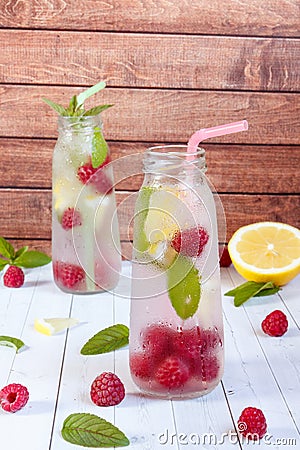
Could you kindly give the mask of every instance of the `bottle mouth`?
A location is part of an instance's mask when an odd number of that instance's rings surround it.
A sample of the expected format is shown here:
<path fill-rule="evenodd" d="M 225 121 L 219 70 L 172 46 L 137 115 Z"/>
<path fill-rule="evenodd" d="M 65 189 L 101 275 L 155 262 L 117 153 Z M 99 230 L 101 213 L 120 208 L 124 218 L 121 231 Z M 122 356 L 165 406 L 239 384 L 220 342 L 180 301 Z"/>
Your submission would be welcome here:
<path fill-rule="evenodd" d="M 194 152 L 187 152 L 188 145 L 162 145 L 160 146 L 154 146 L 147 149 L 146 152 L 149 156 L 167 157 L 168 158 L 173 156 L 179 158 L 188 159 L 186 160 L 191 160 L 195 159 L 196 160 L 205 157 L 205 151 L 203 148 L 197 147 Z"/>
<path fill-rule="evenodd" d="M 59 116 L 58 119 L 58 124 L 59 128 L 67 130 L 71 130 L 74 129 L 78 130 L 79 128 L 84 129 L 98 127 L 102 128 L 102 121 L 100 115 L 95 115 L 93 116 Z"/>
<path fill-rule="evenodd" d="M 187 145 L 163 145 L 159 146 L 154 146 L 147 149 L 144 155 L 144 172 L 163 172 L 176 173 L 184 175 L 186 172 L 196 168 L 204 172 L 206 171 L 205 152 L 204 148 L 198 148 L 193 152 L 187 152 Z"/>

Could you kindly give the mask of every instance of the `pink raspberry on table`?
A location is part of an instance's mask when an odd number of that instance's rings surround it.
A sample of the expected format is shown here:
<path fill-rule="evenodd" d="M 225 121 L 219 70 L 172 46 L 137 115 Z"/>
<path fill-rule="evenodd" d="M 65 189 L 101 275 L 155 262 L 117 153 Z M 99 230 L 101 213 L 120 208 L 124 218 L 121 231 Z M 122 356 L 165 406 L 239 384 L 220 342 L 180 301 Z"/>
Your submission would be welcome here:
<path fill-rule="evenodd" d="M 220 267 L 228 267 L 233 263 L 229 254 L 228 247 L 226 246 L 225 245 L 223 249 L 221 248 L 223 247 L 219 246 L 219 253 L 220 263 Z"/>
<path fill-rule="evenodd" d="M 69 230 L 76 226 L 80 226 L 82 225 L 82 221 L 80 212 L 74 208 L 72 208 L 68 207 L 63 213 L 61 221 L 61 224 L 64 230 Z"/>
<path fill-rule="evenodd" d="M 109 372 L 103 372 L 102 374 L 95 378 L 91 386 L 90 395 L 93 402 L 98 406 L 113 406 L 118 404 L 124 399 L 125 395 L 125 389 L 123 384 L 117 375 L 113 373 Z"/>
<path fill-rule="evenodd" d="M 279 337 L 281 336 L 287 331 L 288 327 L 288 321 L 286 316 L 282 311 L 278 310 L 275 310 L 268 315 L 266 317 L 262 322 L 261 327 L 262 325 L 262 330 L 267 334 L 274 337 Z"/>
<path fill-rule="evenodd" d="M 0 394 L 0 404 L 3 410 L 13 413 L 21 409 L 25 406 L 28 401 L 29 397 L 29 393 L 26 387 L 20 384 L 12 383 L 1 389 Z"/>
<path fill-rule="evenodd" d="M 53 271 L 55 279 L 61 282 L 65 287 L 69 288 L 73 288 L 77 286 L 81 282 L 85 279 L 85 274 L 84 270 L 80 266 L 60 261 L 54 261 L 53 264 Z"/>
<path fill-rule="evenodd" d="M 161 363 L 159 365 L 156 370 L 155 377 L 158 383 L 170 389 L 174 389 L 182 387 L 186 382 L 189 378 L 190 374 L 188 366 L 181 359 L 176 356 L 169 356 Z"/>
<path fill-rule="evenodd" d="M 21 287 L 24 283 L 25 276 L 23 271 L 20 267 L 14 266 L 9 266 L 5 273 L 3 277 L 3 282 L 6 287 L 17 288 Z"/>
<path fill-rule="evenodd" d="M 243 436 L 247 437 L 252 440 L 258 440 L 262 438 L 266 432 L 267 428 L 267 425 L 265 417 L 263 413 L 260 409 L 253 407 L 246 407 L 242 412 L 238 420 L 238 429 Z"/>
<path fill-rule="evenodd" d="M 209 236 L 206 230 L 202 226 L 196 227 L 176 232 L 172 239 L 171 244 L 175 251 L 189 257 L 199 257 L 203 250 L 205 246 L 209 239 Z"/>

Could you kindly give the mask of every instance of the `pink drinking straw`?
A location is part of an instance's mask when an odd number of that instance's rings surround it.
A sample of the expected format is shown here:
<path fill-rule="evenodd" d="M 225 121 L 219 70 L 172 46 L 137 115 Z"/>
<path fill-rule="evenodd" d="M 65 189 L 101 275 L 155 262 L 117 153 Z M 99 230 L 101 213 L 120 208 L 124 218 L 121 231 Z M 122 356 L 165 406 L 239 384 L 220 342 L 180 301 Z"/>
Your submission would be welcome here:
<path fill-rule="evenodd" d="M 242 121 L 230 123 L 222 125 L 209 128 L 204 128 L 197 131 L 192 135 L 188 142 L 187 147 L 187 152 L 192 153 L 196 152 L 198 146 L 201 141 L 211 138 L 239 132 L 248 130 L 248 123 L 246 120 L 242 120 Z"/>

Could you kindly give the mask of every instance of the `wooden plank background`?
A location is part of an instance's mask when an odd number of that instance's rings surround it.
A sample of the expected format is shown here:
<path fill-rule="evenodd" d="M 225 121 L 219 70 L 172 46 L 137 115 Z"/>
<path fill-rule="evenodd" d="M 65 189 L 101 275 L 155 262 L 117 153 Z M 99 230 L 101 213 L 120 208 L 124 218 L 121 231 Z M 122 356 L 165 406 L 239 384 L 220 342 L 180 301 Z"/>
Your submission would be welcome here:
<path fill-rule="evenodd" d="M 299 0 L 230 0 L 226 2 L 219 0 L 159 0 L 155 1 L 133 0 L 48 1 L 26 0 L 19 2 L 11 0 L 0 4 L 0 234 L 20 246 L 26 243 L 51 253 L 51 159 L 56 137 L 56 115 L 40 100 L 44 96 L 66 104 L 71 95 L 101 80 L 105 80 L 108 86 L 92 102 L 114 103 L 114 107 L 103 114 L 104 130 L 114 159 L 143 152 L 147 147 L 161 143 L 185 143 L 192 132 L 199 128 L 247 118 L 250 131 L 205 142 L 209 178 L 219 193 L 225 210 L 227 223 L 227 241 L 238 226 L 260 220 L 276 220 L 300 227 L 300 102 L 300 7 Z M 142 176 L 125 176 L 131 173 L 130 163 L 125 158 L 122 167 L 116 166 L 116 179 L 126 178 L 117 185 L 124 256 L 130 257 L 131 227 L 128 223 L 135 192 L 141 184 Z"/>

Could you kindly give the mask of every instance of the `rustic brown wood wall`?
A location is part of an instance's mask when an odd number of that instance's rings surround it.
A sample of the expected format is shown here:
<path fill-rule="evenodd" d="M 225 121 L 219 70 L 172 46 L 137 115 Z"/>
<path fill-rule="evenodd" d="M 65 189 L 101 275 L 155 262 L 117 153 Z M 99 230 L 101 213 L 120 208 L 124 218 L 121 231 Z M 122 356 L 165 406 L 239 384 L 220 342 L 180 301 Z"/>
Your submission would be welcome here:
<path fill-rule="evenodd" d="M 300 0 L 181 0 L 88 0 L 0 0 L 0 7 L 0 217 L 0 234 L 21 245 L 26 244 L 50 252 L 51 226 L 51 158 L 56 136 L 56 117 L 40 99 L 44 96 L 66 103 L 72 94 L 101 80 L 106 80 L 108 88 L 101 92 L 95 100 L 116 104 L 103 115 L 105 131 L 114 158 L 143 151 L 147 146 L 162 142 L 185 143 L 192 132 L 199 128 L 247 118 L 249 122 L 249 132 L 224 137 L 205 144 L 209 169 L 208 175 L 220 194 L 227 217 L 227 240 L 238 226 L 261 220 L 283 221 L 300 227 L 300 119 L 299 93 L 300 89 Z M 118 193 L 119 202 L 139 187 L 141 179 L 137 177 L 123 182 Z M 129 238 L 124 221 L 121 232 L 124 249 Z"/>

